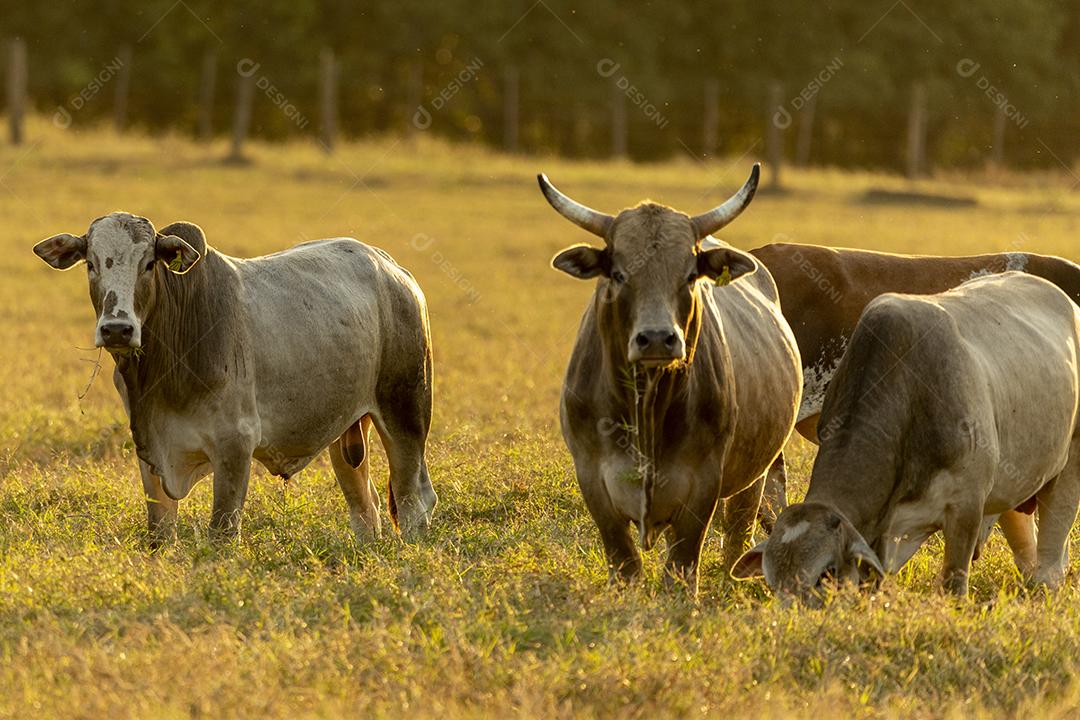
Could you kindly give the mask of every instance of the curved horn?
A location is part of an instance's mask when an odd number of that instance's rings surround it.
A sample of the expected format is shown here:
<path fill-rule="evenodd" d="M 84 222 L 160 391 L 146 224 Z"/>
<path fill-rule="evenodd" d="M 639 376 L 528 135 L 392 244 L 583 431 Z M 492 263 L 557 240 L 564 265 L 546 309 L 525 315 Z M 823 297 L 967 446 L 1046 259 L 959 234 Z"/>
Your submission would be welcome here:
<path fill-rule="evenodd" d="M 570 221 L 588 231 L 605 239 L 613 221 L 613 216 L 598 212 L 573 200 L 562 193 L 552 185 L 545 174 L 541 173 L 537 177 L 540 188 L 547 200 L 556 211 Z"/>
<path fill-rule="evenodd" d="M 755 163 L 749 177 L 741 189 L 727 201 L 710 211 L 693 217 L 691 220 L 697 241 L 719 230 L 737 218 L 749 204 L 753 198 L 757 188 L 760 176 L 760 163 Z"/>

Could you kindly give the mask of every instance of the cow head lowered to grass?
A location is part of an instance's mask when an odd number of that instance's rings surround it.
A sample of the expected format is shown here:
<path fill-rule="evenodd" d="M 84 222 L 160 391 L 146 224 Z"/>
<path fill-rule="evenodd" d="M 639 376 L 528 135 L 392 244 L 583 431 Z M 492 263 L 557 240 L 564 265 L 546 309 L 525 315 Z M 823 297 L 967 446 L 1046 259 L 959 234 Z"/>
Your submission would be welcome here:
<path fill-rule="evenodd" d="M 741 580 L 761 575 L 780 598 L 819 605 L 828 585 L 865 580 L 898 572 L 934 533 L 941 531 L 944 542 L 941 582 L 945 589 L 963 598 L 968 595 L 970 567 L 999 513 L 1036 504 L 1039 516 L 1034 567 L 1025 567 L 1018 552 L 1017 567 L 1031 583 L 1057 589 L 1068 572 L 1068 543 L 1080 500 L 1080 309 L 1060 288 L 1042 278 L 1016 271 L 974 278 L 954 289 L 932 295 L 886 293 L 866 305 L 825 395 L 821 418 L 824 429 L 804 501 L 782 510 L 770 537 L 738 560 L 731 574 Z"/>
<path fill-rule="evenodd" d="M 629 578 L 638 575 L 642 563 L 629 526 L 636 525 L 641 545 L 648 550 L 665 532 L 668 542 L 666 577 L 695 589 L 702 543 L 720 499 L 724 497 L 725 563 L 729 568 L 749 542 L 765 473 L 792 430 L 801 390 L 801 365 L 793 337 L 779 310 L 776 288 L 767 270 L 754 258 L 709 236 L 735 219 L 752 200 L 760 173 L 758 166 L 735 196 L 707 213 L 691 216 L 649 201 L 612 216 L 591 209 L 562 194 L 541 174 L 538 181 L 547 200 L 563 217 L 604 240 L 603 247 L 573 246 L 554 257 L 554 267 L 579 279 L 597 278 L 597 287 L 582 321 L 563 388 L 561 414 L 563 433 L 572 454 L 582 495 L 603 539 L 610 578 Z"/>
<path fill-rule="evenodd" d="M 785 605 L 797 601 L 811 607 L 821 607 L 830 590 L 843 585 L 859 585 L 881 579 L 885 574 L 878 556 L 845 516 L 829 506 L 815 503 L 799 503 L 791 506 L 781 513 L 770 536 L 744 555 L 732 569 L 733 576 L 740 580 L 763 575 L 769 586 Z"/>
<path fill-rule="evenodd" d="M 159 233 L 148 219 L 125 213 L 114 213 L 94 221 L 85 235 L 59 234 L 37 243 L 33 251 L 52 267 L 64 271 L 85 260 L 89 281 L 90 297 L 98 317 L 95 332 L 95 345 L 114 353 L 125 353 L 141 348 L 143 325 L 156 299 L 155 274 L 161 272 L 186 273 L 205 254 L 205 242 L 200 229 L 188 223 L 175 223 Z M 179 236 L 174 232 L 183 232 L 188 239 Z"/>

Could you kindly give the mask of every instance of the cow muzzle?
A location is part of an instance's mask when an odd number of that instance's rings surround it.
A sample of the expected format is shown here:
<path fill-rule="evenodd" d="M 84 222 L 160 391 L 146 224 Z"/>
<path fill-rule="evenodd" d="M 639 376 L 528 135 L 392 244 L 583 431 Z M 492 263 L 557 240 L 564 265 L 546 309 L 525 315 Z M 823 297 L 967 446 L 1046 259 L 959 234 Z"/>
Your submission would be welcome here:
<path fill-rule="evenodd" d="M 141 334 L 135 324 L 128 320 L 116 319 L 103 320 L 97 326 L 96 346 L 111 351 L 126 351 L 139 348 L 141 344 Z"/>
<path fill-rule="evenodd" d="M 640 363 L 644 365 L 667 365 L 673 362 L 682 361 L 685 357 L 685 343 L 682 332 L 675 328 L 669 328 L 640 330 L 632 334 L 628 350 L 628 360 L 632 363 Z"/>

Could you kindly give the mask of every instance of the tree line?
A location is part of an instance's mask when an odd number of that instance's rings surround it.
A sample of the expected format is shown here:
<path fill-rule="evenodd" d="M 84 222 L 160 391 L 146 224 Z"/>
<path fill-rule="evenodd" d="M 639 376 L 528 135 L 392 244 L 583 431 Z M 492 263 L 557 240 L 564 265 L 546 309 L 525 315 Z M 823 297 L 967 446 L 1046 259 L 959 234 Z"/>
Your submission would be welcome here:
<path fill-rule="evenodd" d="M 331 150 L 336 137 L 427 132 L 507 149 L 599 158 L 620 155 L 647 162 L 681 155 L 700 158 L 762 154 L 806 164 L 888 168 L 920 174 L 934 167 L 970 167 L 989 162 L 1026 168 L 1072 164 L 1080 107 L 1080 5 L 1062 0 L 829 0 L 797 4 L 782 0 L 651 2 L 509 0 L 499 3 L 397 1 L 391 4 L 332 0 L 270 0 L 220 3 L 207 0 L 121 0 L 32 4 L 1 0 L 0 27 L 9 114 L 18 96 L 65 128 L 110 120 L 119 127 L 184 131 L 203 138 L 241 132 L 272 139 L 310 134 Z"/>

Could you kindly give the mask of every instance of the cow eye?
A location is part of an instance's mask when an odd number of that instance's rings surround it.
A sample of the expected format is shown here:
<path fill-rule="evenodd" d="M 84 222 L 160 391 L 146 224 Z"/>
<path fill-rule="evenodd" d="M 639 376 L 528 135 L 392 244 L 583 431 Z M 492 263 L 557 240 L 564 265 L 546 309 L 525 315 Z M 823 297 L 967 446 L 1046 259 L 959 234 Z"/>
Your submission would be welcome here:
<path fill-rule="evenodd" d="M 687 280 L 687 284 L 694 284 L 699 276 L 696 272 L 693 272 L 688 275 Z"/>
<path fill-rule="evenodd" d="M 153 270 L 154 269 L 155 261 L 151 260 L 145 266 L 145 271 L 149 272 Z"/>
<path fill-rule="evenodd" d="M 93 263 L 87 259 L 86 264 L 88 272 L 93 272 L 95 271 L 95 267 Z"/>
<path fill-rule="evenodd" d="M 618 270 L 613 270 L 611 274 L 611 278 L 615 283 L 620 284 L 625 283 L 627 279 L 626 275 L 622 271 Z"/>

